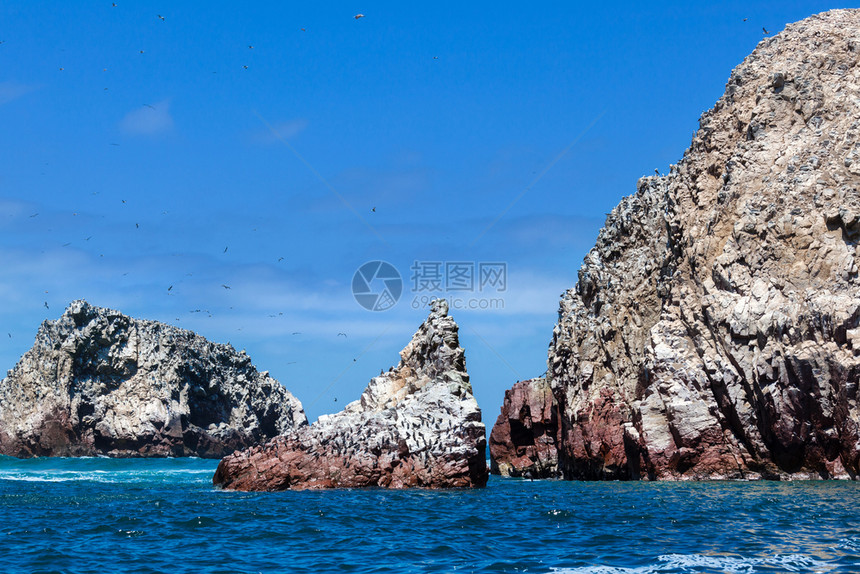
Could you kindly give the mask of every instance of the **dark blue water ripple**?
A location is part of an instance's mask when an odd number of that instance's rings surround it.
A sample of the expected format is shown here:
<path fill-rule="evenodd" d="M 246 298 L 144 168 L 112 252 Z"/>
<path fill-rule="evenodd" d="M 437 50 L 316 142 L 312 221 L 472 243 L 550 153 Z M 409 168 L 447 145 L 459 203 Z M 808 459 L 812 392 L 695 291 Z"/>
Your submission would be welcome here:
<path fill-rule="evenodd" d="M 679 573 L 860 572 L 860 485 L 846 482 L 740 483 L 569 483 L 492 479 L 486 490 L 442 492 L 424 491 L 343 490 L 322 492 L 238 493 L 215 490 L 210 483 L 216 462 L 196 459 L 148 460 L 66 459 L 19 460 L 0 457 L 0 569 L 4 572 L 231 572 L 352 572 L 361 574 L 399 572 Z"/>

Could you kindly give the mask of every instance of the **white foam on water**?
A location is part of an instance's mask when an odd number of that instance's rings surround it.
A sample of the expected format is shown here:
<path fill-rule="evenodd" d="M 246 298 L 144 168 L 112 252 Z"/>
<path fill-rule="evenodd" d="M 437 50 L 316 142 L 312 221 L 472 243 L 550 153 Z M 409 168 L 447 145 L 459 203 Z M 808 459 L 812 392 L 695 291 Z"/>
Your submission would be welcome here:
<path fill-rule="evenodd" d="M 56 471 L 49 470 L 27 471 L 17 470 L 0 471 L 0 481 L 41 482 L 63 482 L 84 481 L 106 483 L 133 483 L 146 482 L 152 480 L 163 480 L 168 477 L 185 475 L 180 480 L 200 481 L 204 475 L 211 476 L 214 471 L 207 469 L 163 469 L 141 470 L 118 470 Z"/>
<path fill-rule="evenodd" d="M 779 555 L 769 557 L 751 558 L 689 554 L 670 554 L 657 557 L 658 564 L 632 568 L 599 565 L 577 568 L 554 568 L 549 571 L 555 574 L 656 574 L 663 572 L 674 572 L 695 573 L 702 572 L 728 574 L 756 574 L 758 567 L 778 568 L 783 572 L 803 572 L 826 573 L 834 571 L 834 566 L 808 556 L 799 554 Z"/>

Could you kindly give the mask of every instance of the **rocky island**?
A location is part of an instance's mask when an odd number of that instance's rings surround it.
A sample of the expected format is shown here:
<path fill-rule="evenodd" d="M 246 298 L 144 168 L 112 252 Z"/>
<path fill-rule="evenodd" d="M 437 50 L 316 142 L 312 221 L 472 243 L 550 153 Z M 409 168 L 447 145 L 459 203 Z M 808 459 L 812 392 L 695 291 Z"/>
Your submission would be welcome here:
<path fill-rule="evenodd" d="M 260 446 L 235 453 L 221 460 L 213 480 L 216 485 L 232 490 L 256 490 L 315 489 L 341 487 L 434 488 L 485 486 L 487 479 L 485 427 L 466 372 L 464 351 L 459 345 L 457 325 L 449 315 L 447 301 L 438 300 L 433 303 L 429 316 L 400 354 L 400 364 L 371 380 L 359 399 L 347 405 L 342 412 L 321 417 L 312 425 L 295 429 Z"/>
<path fill-rule="evenodd" d="M 84 301 L 74 301 L 59 319 L 42 323 L 34 345 L 0 383 L 0 454 L 22 457 L 41 456 L 90 456 L 135 457 L 193 456 L 218 458 L 308 423 L 301 405 L 279 382 L 255 368 L 247 354 L 228 345 L 215 344 L 189 331 L 152 321 L 134 319 L 113 310 L 96 307 Z"/>
<path fill-rule="evenodd" d="M 579 272 L 577 285 L 563 295 L 549 350 L 547 377 L 554 399 L 542 398 L 543 381 L 526 382 L 513 389 L 506 405 L 530 403 L 538 409 L 507 408 L 493 432 L 493 468 L 506 475 L 552 469 L 552 455 L 536 448 L 536 433 L 521 430 L 547 428 L 547 408 L 556 403 L 560 414 L 557 446 L 558 470 L 566 479 L 658 479 L 857 478 L 860 471 L 860 326 L 860 284 L 857 277 L 860 222 L 860 10 L 835 10 L 789 25 L 781 34 L 766 39 L 731 74 L 723 96 L 700 120 L 700 126 L 682 160 L 666 175 L 641 178 L 636 191 L 613 209 Z"/>

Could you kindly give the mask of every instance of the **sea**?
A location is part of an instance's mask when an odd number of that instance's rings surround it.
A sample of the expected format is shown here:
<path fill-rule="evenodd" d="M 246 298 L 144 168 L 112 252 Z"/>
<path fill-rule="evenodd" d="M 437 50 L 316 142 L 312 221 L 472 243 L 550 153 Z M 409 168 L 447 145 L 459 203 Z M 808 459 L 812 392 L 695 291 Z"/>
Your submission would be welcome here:
<path fill-rule="evenodd" d="M 121 572 L 255 573 L 260 572 L 318 573 L 325 572 L 376 573 L 443 572 L 624 573 L 659 573 L 860 572 L 860 484 L 848 482 L 735 482 L 677 483 L 537 481 L 492 477 L 485 489 L 446 491 L 418 490 L 392 491 L 379 489 L 252 493 L 222 491 L 210 482 L 218 461 L 198 459 L 164 459 L 46 458 L 22 460 L 0 456 L 0 572 L 88 573 Z"/>

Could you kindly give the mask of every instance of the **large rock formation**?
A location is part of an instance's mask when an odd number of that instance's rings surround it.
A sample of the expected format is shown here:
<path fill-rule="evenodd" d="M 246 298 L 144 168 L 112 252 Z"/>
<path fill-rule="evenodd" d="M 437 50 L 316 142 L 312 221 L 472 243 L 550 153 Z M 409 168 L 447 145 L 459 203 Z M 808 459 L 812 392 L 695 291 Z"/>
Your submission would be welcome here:
<path fill-rule="evenodd" d="M 214 484 L 234 490 L 271 490 L 374 486 L 394 488 L 415 487 L 482 487 L 487 481 L 485 426 L 481 423 L 481 412 L 472 394 L 463 351 L 458 344 L 458 326 L 448 314 L 447 301 L 435 301 L 429 316 L 400 354 L 399 366 L 373 378 L 359 399 L 337 414 L 324 416 L 313 424 L 276 438 L 261 446 L 235 453 L 221 461 L 213 479 Z"/>
<path fill-rule="evenodd" d="M 555 478 L 561 475 L 558 462 L 560 436 L 558 405 L 549 384 L 544 377 L 517 382 L 506 394 L 500 414 L 492 430 L 489 440 L 491 463 L 491 472 L 505 476 L 532 478 Z"/>
<path fill-rule="evenodd" d="M 45 321 L 39 329 L 34 346 L 0 384 L 0 454 L 19 456 L 183 456 L 220 457 L 308 423 L 299 401 L 265 372 L 258 372 L 245 352 L 238 352 L 230 346 L 211 343 L 194 333 L 152 321 L 132 319 L 116 311 L 91 306 L 84 301 L 74 301 L 58 321 Z"/>
<path fill-rule="evenodd" d="M 580 270 L 577 286 L 563 295 L 549 353 L 549 378 L 563 413 L 560 464 L 566 478 L 670 479 L 818 477 L 855 479 L 860 471 L 860 409 L 856 400 L 860 375 L 860 284 L 858 280 L 858 243 L 860 222 L 860 10 L 837 10 L 808 18 L 763 41 L 730 75 L 724 96 L 702 117 L 691 147 L 667 176 L 640 179 L 637 192 L 614 209 Z"/>

